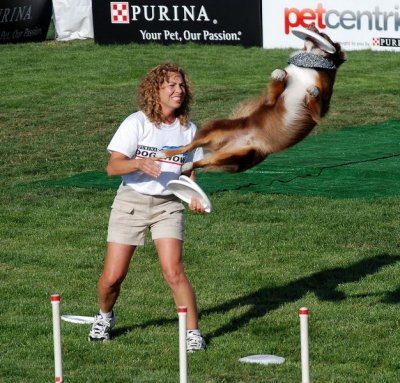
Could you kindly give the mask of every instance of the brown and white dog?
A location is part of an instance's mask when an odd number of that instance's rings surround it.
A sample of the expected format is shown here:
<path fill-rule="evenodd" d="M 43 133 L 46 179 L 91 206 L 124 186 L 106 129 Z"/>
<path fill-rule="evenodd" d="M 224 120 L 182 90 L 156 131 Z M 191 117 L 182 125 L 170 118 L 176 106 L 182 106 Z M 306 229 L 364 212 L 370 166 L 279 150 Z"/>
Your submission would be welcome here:
<path fill-rule="evenodd" d="M 267 89 L 258 99 L 245 101 L 231 118 L 209 121 L 199 130 L 191 144 L 180 148 L 168 150 L 158 153 L 157 157 L 166 158 L 191 151 L 198 147 L 203 147 L 206 151 L 205 157 L 201 160 L 184 164 L 182 171 L 186 172 L 192 169 L 199 168 L 232 172 L 239 172 L 244 171 L 256 165 L 265 159 L 269 154 L 281 151 L 297 143 L 306 137 L 328 111 L 336 75 L 337 68 L 345 61 L 345 55 L 342 51 L 339 43 L 335 43 L 325 34 L 319 32 L 316 27 L 312 25 L 308 29 L 326 41 L 335 48 L 328 50 L 323 48 L 317 39 L 308 37 L 304 38 L 304 48 L 291 55 L 289 59 L 289 64 L 284 70 L 278 69 L 274 70 L 271 75 L 272 80 Z"/>

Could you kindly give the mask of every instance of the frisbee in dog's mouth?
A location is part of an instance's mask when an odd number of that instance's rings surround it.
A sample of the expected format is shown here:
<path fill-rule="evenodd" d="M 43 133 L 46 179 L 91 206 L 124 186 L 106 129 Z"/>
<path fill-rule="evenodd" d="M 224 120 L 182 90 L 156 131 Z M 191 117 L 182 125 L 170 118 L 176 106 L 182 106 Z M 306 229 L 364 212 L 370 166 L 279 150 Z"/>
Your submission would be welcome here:
<path fill-rule="evenodd" d="M 307 38 L 311 39 L 322 49 L 327 52 L 332 54 L 336 52 L 336 48 L 327 40 L 320 35 L 307 29 L 292 29 L 292 33 L 297 37 L 298 37 L 303 40 Z"/>
<path fill-rule="evenodd" d="M 295 65 L 299 67 L 307 68 L 332 70 L 337 69 L 336 65 L 332 61 L 325 58 L 312 53 L 302 52 L 294 54 L 289 58 L 288 63 Z"/>

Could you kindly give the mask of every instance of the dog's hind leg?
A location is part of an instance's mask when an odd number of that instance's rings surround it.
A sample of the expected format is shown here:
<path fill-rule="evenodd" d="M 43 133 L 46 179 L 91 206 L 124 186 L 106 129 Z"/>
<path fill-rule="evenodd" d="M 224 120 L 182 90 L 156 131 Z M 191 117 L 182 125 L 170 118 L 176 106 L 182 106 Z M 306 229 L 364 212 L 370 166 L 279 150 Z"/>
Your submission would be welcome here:
<path fill-rule="evenodd" d="M 212 154 L 207 154 L 202 160 L 196 161 L 193 163 L 188 163 L 183 166 L 182 171 L 186 172 L 198 168 L 202 168 L 206 170 L 225 171 L 234 173 L 246 170 L 262 161 L 266 157 L 260 154 L 252 147 L 244 147 L 234 151 L 224 152 L 215 152 Z"/>
<path fill-rule="evenodd" d="M 196 134 L 191 144 L 174 149 L 170 149 L 156 153 L 156 158 L 165 158 L 189 152 L 199 147 L 209 148 L 212 150 L 218 150 L 226 141 L 225 137 L 237 126 L 243 124 L 244 119 L 223 119 L 219 120 L 211 121 L 203 126 Z"/>
<path fill-rule="evenodd" d="M 178 148 L 170 149 L 163 151 L 157 152 L 155 157 L 163 159 L 188 152 L 194 149 L 195 148 L 193 145 L 194 142 L 191 142 L 193 143 L 185 146 L 182 146 Z"/>
<path fill-rule="evenodd" d="M 184 146 L 172 149 L 170 149 L 163 151 L 157 152 L 156 155 L 157 158 L 168 158 L 177 155 L 189 152 L 199 147 L 205 146 L 209 144 L 210 140 L 208 136 L 203 136 L 205 137 L 199 137 L 194 139 L 191 144 Z"/>

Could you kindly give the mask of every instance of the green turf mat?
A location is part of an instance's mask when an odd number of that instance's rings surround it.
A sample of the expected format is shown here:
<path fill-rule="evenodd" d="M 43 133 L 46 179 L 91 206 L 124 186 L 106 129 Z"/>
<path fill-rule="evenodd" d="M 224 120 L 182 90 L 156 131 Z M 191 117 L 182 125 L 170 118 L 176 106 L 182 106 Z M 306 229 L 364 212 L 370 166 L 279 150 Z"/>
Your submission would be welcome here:
<path fill-rule="evenodd" d="M 269 157 L 262 163 L 246 172 L 237 174 L 206 172 L 198 172 L 198 184 L 209 194 L 216 192 L 232 190 L 247 192 L 323 196 L 335 198 L 365 198 L 395 196 L 400 194 L 400 120 L 392 120 L 378 125 L 348 128 L 322 135 L 311 136 L 295 146 L 287 150 Z M 103 172 L 87 172 L 56 181 L 41 181 L 42 184 L 52 187 L 76 187 L 105 189 L 117 187 L 120 182 L 120 177 L 109 177 Z"/>

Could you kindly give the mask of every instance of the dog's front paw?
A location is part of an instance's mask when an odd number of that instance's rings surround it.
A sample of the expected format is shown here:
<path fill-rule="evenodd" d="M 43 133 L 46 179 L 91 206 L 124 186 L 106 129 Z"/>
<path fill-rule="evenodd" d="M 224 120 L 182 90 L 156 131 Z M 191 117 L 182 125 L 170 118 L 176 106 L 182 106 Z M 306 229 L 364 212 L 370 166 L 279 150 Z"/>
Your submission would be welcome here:
<path fill-rule="evenodd" d="M 281 69 L 275 69 L 271 74 L 271 78 L 276 81 L 284 81 L 284 80 L 286 76 L 286 71 Z"/>
<path fill-rule="evenodd" d="M 159 152 L 157 152 L 155 156 L 156 158 L 165 159 L 166 157 L 165 153 L 161 151 Z"/>
<path fill-rule="evenodd" d="M 185 173 L 192 170 L 193 166 L 193 162 L 188 162 L 183 164 L 181 169 L 182 173 Z"/>
<path fill-rule="evenodd" d="M 318 87 L 314 86 L 311 86 L 307 88 L 307 91 L 310 96 L 314 98 L 316 98 L 320 95 L 320 91 Z"/>

